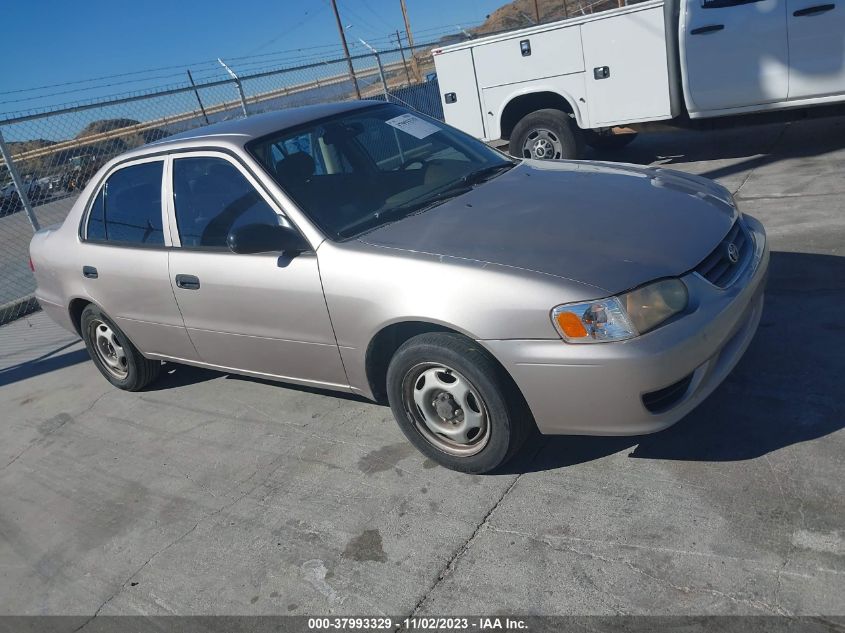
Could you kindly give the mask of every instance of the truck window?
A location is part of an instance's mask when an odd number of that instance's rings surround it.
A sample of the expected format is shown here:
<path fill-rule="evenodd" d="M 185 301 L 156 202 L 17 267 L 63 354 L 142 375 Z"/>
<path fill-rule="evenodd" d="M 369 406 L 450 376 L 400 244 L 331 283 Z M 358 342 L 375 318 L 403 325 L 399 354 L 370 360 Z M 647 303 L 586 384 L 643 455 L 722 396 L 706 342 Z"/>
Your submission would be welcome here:
<path fill-rule="evenodd" d="M 701 7 L 706 9 L 713 8 L 724 8 L 759 2 L 763 0 L 701 0 Z"/>

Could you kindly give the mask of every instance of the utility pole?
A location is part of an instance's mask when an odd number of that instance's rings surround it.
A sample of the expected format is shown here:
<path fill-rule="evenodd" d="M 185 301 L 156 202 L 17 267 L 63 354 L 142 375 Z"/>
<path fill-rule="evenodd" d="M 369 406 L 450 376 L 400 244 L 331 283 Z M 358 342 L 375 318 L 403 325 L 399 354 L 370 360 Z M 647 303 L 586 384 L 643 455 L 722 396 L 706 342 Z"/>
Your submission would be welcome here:
<path fill-rule="evenodd" d="M 333 9 L 345 56 L 347 62 L 349 74 L 354 86 L 357 99 L 361 99 L 360 89 L 355 74 L 350 55 L 343 26 L 338 11 L 336 0 L 331 0 L 331 4 Z"/>
<path fill-rule="evenodd" d="M 406 60 L 402 43 L 401 37 L 398 28 L 395 33 L 396 35 L 397 44 L 399 48 L 403 63 L 403 67 L 405 71 L 406 77 L 409 85 L 411 85 L 411 79 Z"/>
<path fill-rule="evenodd" d="M 540 24 L 540 17 L 538 4 L 538 0 L 534 0 L 535 15 L 536 19 L 536 24 Z"/>
<path fill-rule="evenodd" d="M 414 44 L 413 37 L 410 26 L 410 23 L 405 0 L 400 0 L 400 3 L 406 30 L 406 35 L 410 49 L 411 57 L 411 67 L 416 81 L 421 83 L 422 79 L 413 48 Z"/>

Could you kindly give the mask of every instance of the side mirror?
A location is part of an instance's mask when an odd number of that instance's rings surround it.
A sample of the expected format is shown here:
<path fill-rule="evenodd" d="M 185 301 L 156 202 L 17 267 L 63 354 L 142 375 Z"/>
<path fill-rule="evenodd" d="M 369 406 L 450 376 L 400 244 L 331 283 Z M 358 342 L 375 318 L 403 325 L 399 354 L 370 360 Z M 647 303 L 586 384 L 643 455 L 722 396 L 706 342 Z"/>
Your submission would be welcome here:
<path fill-rule="evenodd" d="M 289 227 L 264 224 L 250 224 L 233 229 L 227 237 L 227 245 L 232 252 L 240 254 L 250 254 L 272 252 L 300 253 L 311 249 L 304 238 L 295 230 Z"/>

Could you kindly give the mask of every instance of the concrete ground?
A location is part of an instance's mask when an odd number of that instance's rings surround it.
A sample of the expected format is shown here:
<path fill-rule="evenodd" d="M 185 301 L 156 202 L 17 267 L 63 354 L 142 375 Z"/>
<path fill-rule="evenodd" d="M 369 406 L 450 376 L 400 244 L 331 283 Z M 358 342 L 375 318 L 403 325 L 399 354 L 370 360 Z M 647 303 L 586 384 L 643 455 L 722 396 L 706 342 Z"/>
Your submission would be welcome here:
<path fill-rule="evenodd" d="M 144 393 L 124 393 L 107 385 L 74 339 L 37 314 L 0 329 L 0 614 L 485 614 L 845 614 L 845 407 L 842 384 L 845 368 L 845 118 L 706 133 L 665 133 L 642 136 L 625 151 L 593 157 L 662 164 L 716 178 L 736 192 L 741 207 L 766 223 L 773 252 L 766 307 L 759 333 L 734 373 L 699 409 L 665 433 L 635 438 L 546 438 L 500 476 L 465 476 L 438 467 L 410 448 L 385 408 L 354 399 L 179 366 L 169 366 L 163 378 Z"/>

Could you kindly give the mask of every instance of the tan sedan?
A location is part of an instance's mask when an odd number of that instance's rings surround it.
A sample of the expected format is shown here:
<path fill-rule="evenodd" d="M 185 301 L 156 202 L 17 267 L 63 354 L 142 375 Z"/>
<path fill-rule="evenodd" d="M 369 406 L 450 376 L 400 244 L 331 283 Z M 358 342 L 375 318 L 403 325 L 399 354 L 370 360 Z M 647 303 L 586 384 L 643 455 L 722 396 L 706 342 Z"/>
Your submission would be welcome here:
<path fill-rule="evenodd" d="M 511 457 L 534 427 L 547 434 L 629 435 L 658 431 L 677 421 L 710 394 L 736 364 L 753 337 L 761 315 L 768 254 L 763 226 L 737 209 L 728 191 L 711 181 L 662 169 L 587 162 L 513 160 L 453 128 L 391 104 L 355 102 L 294 109 L 213 125 L 147 145 L 110 161 L 90 180 L 63 225 L 38 232 L 30 245 L 39 302 L 50 317 L 82 336 L 97 367 L 115 387 L 137 391 L 156 378 L 165 360 L 346 392 L 388 401 L 403 432 L 420 451 L 447 467 L 469 472 L 490 472 Z"/>

